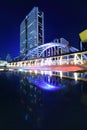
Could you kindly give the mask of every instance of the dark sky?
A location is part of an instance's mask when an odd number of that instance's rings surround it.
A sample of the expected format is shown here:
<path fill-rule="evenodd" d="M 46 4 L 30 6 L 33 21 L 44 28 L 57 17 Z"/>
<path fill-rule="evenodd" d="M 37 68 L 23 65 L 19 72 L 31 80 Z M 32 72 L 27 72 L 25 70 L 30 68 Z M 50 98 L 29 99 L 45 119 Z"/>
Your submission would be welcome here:
<path fill-rule="evenodd" d="M 72 46 L 78 47 L 79 45 L 79 36 L 78 34 L 85 29 L 87 29 L 87 1 L 85 0 L 0 0 L 0 57 L 4 58 L 4 60 L 6 56 L 9 52 L 12 58 L 19 55 L 20 39 L 20 23 L 31 10 L 34 6 L 38 6 L 44 13 L 45 31 L 45 42 L 49 42 L 56 38 L 58 38 L 63 37 L 69 41 Z"/>

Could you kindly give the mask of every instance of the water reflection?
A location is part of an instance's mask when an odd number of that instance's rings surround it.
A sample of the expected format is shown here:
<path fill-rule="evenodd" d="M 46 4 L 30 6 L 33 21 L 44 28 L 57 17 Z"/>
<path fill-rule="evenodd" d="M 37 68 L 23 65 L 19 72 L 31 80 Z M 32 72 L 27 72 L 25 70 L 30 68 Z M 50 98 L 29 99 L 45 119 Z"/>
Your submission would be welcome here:
<path fill-rule="evenodd" d="M 33 83 L 32 84 L 37 86 L 38 87 L 43 88 L 41 89 L 52 90 L 63 89 L 68 86 L 71 86 L 78 83 L 72 80 L 71 81 L 70 83 L 70 79 L 65 80 L 67 79 L 62 79 L 61 81 L 61 77 L 55 77 L 57 76 L 53 77 L 55 76 L 43 75 L 43 76 L 39 74 L 40 75 L 31 74 L 33 75 L 30 74 L 26 76 L 27 79 L 29 83 Z"/>
<path fill-rule="evenodd" d="M 25 113 L 24 116 L 25 120 L 29 122 L 28 123 L 32 124 L 32 129 L 41 130 L 47 130 L 52 128 L 56 129 L 57 128 L 58 130 L 59 126 L 57 125 L 61 124 L 62 126 L 62 121 L 67 119 L 65 119 L 68 113 L 71 113 L 65 110 L 70 108 L 67 107 L 71 107 L 69 105 L 75 104 L 80 101 L 81 88 L 79 88 L 79 82 L 75 82 L 74 80 L 66 79 L 62 79 L 59 77 L 46 75 L 42 75 L 38 74 L 38 75 L 27 73 L 26 73 L 21 76 L 20 85 L 20 96 L 21 100 L 20 101 L 24 108 Z M 45 91 L 47 90 L 57 90 L 55 91 Z M 49 86 L 45 87 L 46 85 L 52 86 L 50 88 L 48 87 Z M 61 116 L 64 116 L 64 119 L 61 119 Z M 63 115 L 65 111 L 66 113 L 67 114 Z M 68 118 L 70 118 L 69 115 Z"/>
<path fill-rule="evenodd" d="M 34 72 L 36 73 L 28 72 L 26 71 L 25 73 L 21 71 L 19 72 L 13 72 L 3 73 L 4 77 L 6 76 L 8 80 L 13 80 L 14 85 L 17 90 L 19 105 L 17 101 L 17 104 L 16 104 L 19 108 L 21 112 L 21 119 L 23 116 L 23 119 L 21 123 L 21 126 L 27 130 L 29 129 L 32 130 L 47 130 L 51 129 L 60 130 L 69 129 L 67 130 L 74 129 L 83 129 L 87 127 L 86 125 L 87 121 L 86 122 L 87 116 L 87 82 L 83 82 L 83 80 L 78 80 L 78 78 L 86 78 L 87 74 L 86 72 L 65 73 L 59 72 L 53 72 L 49 74 L 47 73 L 49 72 L 42 73 Z M 0 76 L 2 75 L 0 72 Z M 17 81 L 19 81 L 18 83 L 17 85 Z M 19 107 L 20 105 L 21 103 L 21 107 Z M 25 124 L 23 123 L 26 122 Z"/>
<path fill-rule="evenodd" d="M 24 119 L 30 123 L 31 125 L 32 123 L 32 130 L 35 129 L 41 129 L 43 120 L 44 118 L 43 102 L 44 94 L 43 96 L 43 91 L 36 86 L 29 83 L 27 79 L 26 80 L 26 76 L 25 76 L 21 78 L 20 83 L 20 92 L 19 90 L 21 99 L 20 101 L 22 104 L 24 108 L 25 113 L 24 115 Z"/>

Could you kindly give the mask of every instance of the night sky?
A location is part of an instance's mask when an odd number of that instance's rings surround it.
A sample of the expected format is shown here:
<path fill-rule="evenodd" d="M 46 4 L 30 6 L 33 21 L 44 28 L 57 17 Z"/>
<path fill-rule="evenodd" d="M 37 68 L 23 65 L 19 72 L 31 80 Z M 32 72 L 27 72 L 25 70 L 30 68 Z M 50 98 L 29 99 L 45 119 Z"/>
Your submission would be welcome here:
<path fill-rule="evenodd" d="M 79 47 L 79 33 L 84 30 L 87 29 L 87 1 L 81 0 L 0 0 L 0 56 L 2 59 L 6 59 L 5 58 L 8 53 L 10 54 L 12 58 L 15 57 L 19 55 L 20 39 L 20 23 L 31 10 L 34 6 L 38 6 L 44 13 L 45 31 L 45 43 L 49 42 L 56 38 L 60 38 L 63 37 L 69 41 L 71 45 L 75 47 Z"/>

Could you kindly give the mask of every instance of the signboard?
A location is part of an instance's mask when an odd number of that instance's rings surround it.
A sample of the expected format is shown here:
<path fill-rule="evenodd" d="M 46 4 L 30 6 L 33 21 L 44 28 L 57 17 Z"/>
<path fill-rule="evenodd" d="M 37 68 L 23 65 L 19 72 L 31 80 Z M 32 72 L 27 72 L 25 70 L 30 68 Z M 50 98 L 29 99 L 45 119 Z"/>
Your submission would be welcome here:
<path fill-rule="evenodd" d="M 83 31 L 84 32 L 79 33 L 80 38 L 83 43 L 87 42 L 87 29 Z"/>

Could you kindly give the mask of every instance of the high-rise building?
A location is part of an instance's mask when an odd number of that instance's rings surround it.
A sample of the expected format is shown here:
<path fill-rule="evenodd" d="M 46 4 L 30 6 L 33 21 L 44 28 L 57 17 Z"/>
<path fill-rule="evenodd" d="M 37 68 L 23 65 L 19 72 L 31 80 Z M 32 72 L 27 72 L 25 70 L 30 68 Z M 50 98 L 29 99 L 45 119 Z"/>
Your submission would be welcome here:
<path fill-rule="evenodd" d="M 43 44 L 44 42 L 44 13 L 41 11 L 40 11 L 38 7 L 34 7 L 29 13 L 26 17 L 22 22 L 20 26 L 20 55 L 28 54 L 27 53 L 28 51 L 38 46 Z M 37 54 L 38 56 L 38 51 Z"/>
<path fill-rule="evenodd" d="M 20 26 L 20 53 L 21 55 L 26 54 L 27 44 L 27 19 L 25 18 L 22 22 Z"/>

